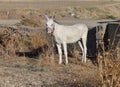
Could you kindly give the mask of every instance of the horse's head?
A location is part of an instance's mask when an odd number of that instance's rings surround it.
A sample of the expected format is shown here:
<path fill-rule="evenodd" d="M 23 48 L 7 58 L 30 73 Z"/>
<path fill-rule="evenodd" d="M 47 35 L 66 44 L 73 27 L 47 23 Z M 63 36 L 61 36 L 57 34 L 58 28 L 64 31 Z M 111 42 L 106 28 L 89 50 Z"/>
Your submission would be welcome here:
<path fill-rule="evenodd" d="M 53 34 L 54 30 L 54 26 L 55 26 L 54 22 L 53 17 L 49 18 L 46 14 L 45 16 L 47 20 L 46 21 L 46 29 L 47 33 Z"/>

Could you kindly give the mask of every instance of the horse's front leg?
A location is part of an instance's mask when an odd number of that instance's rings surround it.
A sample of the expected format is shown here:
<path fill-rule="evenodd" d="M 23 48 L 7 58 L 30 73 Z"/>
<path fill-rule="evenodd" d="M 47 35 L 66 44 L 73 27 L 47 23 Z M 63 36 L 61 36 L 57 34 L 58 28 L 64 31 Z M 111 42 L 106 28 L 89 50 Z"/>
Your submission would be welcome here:
<path fill-rule="evenodd" d="M 68 56 L 67 49 L 67 45 L 64 41 L 63 45 L 65 58 L 66 64 L 67 66 L 68 63 Z"/>
<path fill-rule="evenodd" d="M 57 44 L 58 51 L 59 55 L 59 64 L 63 63 L 62 62 L 62 53 L 61 44 Z"/>

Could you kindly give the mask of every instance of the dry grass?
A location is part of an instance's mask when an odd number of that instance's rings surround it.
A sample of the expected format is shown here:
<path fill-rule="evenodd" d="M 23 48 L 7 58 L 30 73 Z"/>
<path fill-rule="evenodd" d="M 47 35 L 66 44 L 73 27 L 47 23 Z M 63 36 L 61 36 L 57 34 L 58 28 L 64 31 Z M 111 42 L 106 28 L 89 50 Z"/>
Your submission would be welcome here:
<path fill-rule="evenodd" d="M 118 55 L 120 51 L 120 45 L 118 41 L 118 44 L 115 49 L 112 48 L 112 44 L 109 50 L 107 51 L 105 51 L 103 43 L 100 43 L 101 48 L 102 50 L 98 52 L 98 62 L 99 68 L 98 66 L 99 70 L 99 74 L 101 78 L 101 86 L 104 87 L 120 87 L 120 68 L 119 70 L 120 64 L 120 55 Z"/>
<path fill-rule="evenodd" d="M 31 16 L 27 17 L 29 16 L 26 17 L 22 16 L 22 20 L 21 21 L 18 25 L 22 25 L 34 27 L 43 27 L 44 25 L 40 18 L 41 17 L 35 16 Z"/>
<path fill-rule="evenodd" d="M 46 13 L 50 15 L 55 15 L 56 18 L 59 19 L 73 18 L 82 19 L 113 19 L 120 18 L 120 11 L 119 13 L 120 6 L 118 5 L 114 5 L 116 6 L 101 7 L 97 7 L 83 8 L 79 6 L 72 6 L 60 8 L 55 8 L 53 9 L 49 8 L 45 9 L 47 8 L 41 9 L 18 9 L 2 10 L 1 8 L 0 13 L 0 19 L 21 19 L 22 16 L 22 19 L 21 24 L 26 25 L 35 26 L 39 26 L 41 27 L 43 25 L 41 21 L 41 19 L 45 19 L 44 16 L 45 12 Z M 73 16 L 71 15 L 74 14 Z"/>
<path fill-rule="evenodd" d="M 31 44 L 35 50 L 36 49 L 44 46 L 48 43 L 45 35 L 46 34 L 41 33 L 37 32 L 39 33 L 36 32 L 34 32 L 30 34 Z"/>
<path fill-rule="evenodd" d="M 15 49 L 16 51 L 19 44 L 18 41 L 20 41 L 21 34 L 16 30 L 13 29 L 9 27 L 7 27 L 1 31 L 1 33 L 0 37 L 1 43 L 0 42 L 1 47 L 5 53 L 12 56 L 15 55 Z"/>
<path fill-rule="evenodd" d="M 35 53 L 37 50 L 38 48 L 38 51 L 41 50 L 43 51 L 45 47 L 46 47 L 48 42 L 47 42 L 44 30 L 42 33 L 41 31 L 39 32 L 40 31 L 34 32 L 29 32 L 29 33 L 25 31 L 19 30 L 17 30 L 11 27 L 7 27 L 7 28 L 2 30 L 0 33 L 0 46 L 1 46 L 0 50 L 3 52 L 0 52 L 5 54 L 6 55 L 13 56 L 17 55 L 14 53 L 19 52 L 28 52 L 34 50 L 36 50 Z"/>

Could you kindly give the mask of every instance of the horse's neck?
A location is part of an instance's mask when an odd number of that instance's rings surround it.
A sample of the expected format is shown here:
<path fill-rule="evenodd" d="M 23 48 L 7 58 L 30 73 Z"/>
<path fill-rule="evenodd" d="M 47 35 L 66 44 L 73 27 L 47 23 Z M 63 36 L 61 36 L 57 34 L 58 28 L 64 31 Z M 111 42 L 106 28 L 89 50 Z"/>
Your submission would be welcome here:
<path fill-rule="evenodd" d="M 64 25 L 61 25 L 55 22 L 54 32 L 55 36 L 59 35 L 62 31 L 62 26 Z"/>
<path fill-rule="evenodd" d="M 55 22 L 54 21 L 55 25 L 55 28 L 56 30 L 61 28 L 63 26 L 59 24 Z"/>

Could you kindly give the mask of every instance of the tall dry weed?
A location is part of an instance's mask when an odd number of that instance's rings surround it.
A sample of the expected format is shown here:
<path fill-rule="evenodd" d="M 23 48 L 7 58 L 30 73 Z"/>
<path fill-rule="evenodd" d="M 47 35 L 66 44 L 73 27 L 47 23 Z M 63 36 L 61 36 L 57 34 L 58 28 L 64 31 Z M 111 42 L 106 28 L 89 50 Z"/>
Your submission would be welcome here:
<path fill-rule="evenodd" d="M 114 46 L 115 41 L 116 37 L 116 34 L 115 35 L 113 38 L 114 38 L 112 42 L 110 42 L 110 39 L 108 39 L 109 43 L 113 43 L 111 44 L 110 45 L 107 51 L 105 49 L 103 41 L 101 42 L 103 43 L 98 43 L 101 45 L 99 45 L 101 49 L 100 51 L 99 49 L 98 56 L 98 60 L 99 70 L 99 74 L 101 78 L 101 87 L 120 87 L 120 67 L 119 69 L 120 65 L 120 54 L 119 56 L 120 48 L 120 39 L 119 40 L 117 43 L 118 44 Z M 119 36 L 117 38 L 119 38 L 120 38 Z"/>

